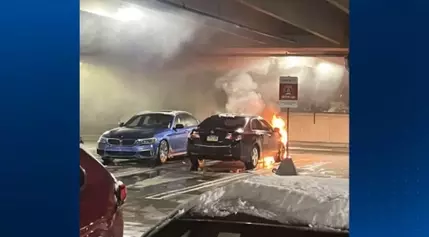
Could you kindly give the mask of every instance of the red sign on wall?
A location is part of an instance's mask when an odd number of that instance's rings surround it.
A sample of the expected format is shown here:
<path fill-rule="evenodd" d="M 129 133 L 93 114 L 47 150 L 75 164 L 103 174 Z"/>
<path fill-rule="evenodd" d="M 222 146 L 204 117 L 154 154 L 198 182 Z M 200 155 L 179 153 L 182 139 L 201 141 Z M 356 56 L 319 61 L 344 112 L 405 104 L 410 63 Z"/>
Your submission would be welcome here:
<path fill-rule="evenodd" d="M 296 77 L 280 77 L 279 92 L 279 104 L 280 108 L 297 108 L 298 106 L 298 78 Z"/>

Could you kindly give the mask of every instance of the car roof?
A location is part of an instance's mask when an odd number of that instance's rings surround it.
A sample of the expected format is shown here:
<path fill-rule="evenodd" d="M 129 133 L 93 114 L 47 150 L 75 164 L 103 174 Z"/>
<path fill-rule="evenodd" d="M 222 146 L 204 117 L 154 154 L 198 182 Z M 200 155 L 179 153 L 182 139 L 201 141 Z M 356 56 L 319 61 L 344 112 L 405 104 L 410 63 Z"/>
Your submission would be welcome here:
<path fill-rule="evenodd" d="M 220 114 L 216 114 L 212 116 L 213 118 L 213 116 L 224 117 L 230 117 L 245 118 L 249 119 L 256 118 L 261 118 L 261 119 L 263 118 L 257 115 L 244 114 L 234 113 L 218 113 Z"/>
<path fill-rule="evenodd" d="M 162 110 L 160 111 L 142 111 L 136 114 L 136 115 L 151 114 L 162 114 L 175 116 L 175 115 L 183 113 L 187 114 L 191 114 L 189 112 L 177 110 Z"/>

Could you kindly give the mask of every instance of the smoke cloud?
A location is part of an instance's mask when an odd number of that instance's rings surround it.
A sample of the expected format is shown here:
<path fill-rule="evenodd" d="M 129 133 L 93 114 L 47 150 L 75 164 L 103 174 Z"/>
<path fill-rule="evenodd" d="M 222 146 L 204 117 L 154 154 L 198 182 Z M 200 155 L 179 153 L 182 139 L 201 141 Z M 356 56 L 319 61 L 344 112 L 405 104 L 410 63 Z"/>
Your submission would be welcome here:
<path fill-rule="evenodd" d="M 344 79 L 347 79 L 347 74 L 344 66 L 311 57 L 286 57 L 282 58 L 269 58 L 263 59 L 245 68 L 232 71 L 217 79 L 216 83 L 216 87 L 224 90 L 227 96 L 227 102 L 225 109 L 227 112 L 236 113 L 262 114 L 266 107 L 275 112 L 279 112 L 278 104 L 279 76 L 294 76 L 298 77 L 299 87 L 299 105 L 301 110 L 310 109 L 311 106 L 318 105 L 322 105 L 327 106 L 326 111 L 330 106 L 330 101 L 334 98 L 339 87 Z"/>
<path fill-rule="evenodd" d="M 267 75 L 270 64 L 270 62 L 266 60 L 261 60 L 248 67 L 234 70 L 217 79 L 215 85 L 226 93 L 227 97 L 227 102 L 225 108 L 227 112 L 235 113 L 254 114 L 259 114 L 262 112 L 266 105 L 260 91 L 259 84 L 254 80 L 254 76 L 256 75 L 262 76 Z"/>

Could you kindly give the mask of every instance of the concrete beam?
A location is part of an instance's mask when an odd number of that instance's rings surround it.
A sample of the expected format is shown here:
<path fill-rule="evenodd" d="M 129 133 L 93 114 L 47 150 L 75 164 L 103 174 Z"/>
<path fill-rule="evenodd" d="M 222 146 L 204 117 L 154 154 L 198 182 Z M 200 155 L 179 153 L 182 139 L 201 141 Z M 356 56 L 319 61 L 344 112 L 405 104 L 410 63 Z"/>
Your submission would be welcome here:
<path fill-rule="evenodd" d="M 333 5 L 344 12 L 348 14 L 349 14 L 349 0 L 325 0 L 327 1 L 331 4 Z"/>
<path fill-rule="evenodd" d="M 348 48 L 260 48 L 253 47 L 255 48 L 220 48 L 208 51 L 202 52 L 200 53 L 208 56 L 229 57 L 268 57 L 297 56 L 302 56 L 325 57 L 343 57 L 347 55 L 349 51 Z"/>
<path fill-rule="evenodd" d="M 290 44 L 295 44 L 294 41 L 287 38 L 283 38 L 277 34 L 273 34 L 265 30 L 265 25 L 255 19 L 249 19 L 241 15 L 245 14 L 240 10 L 244 8 L 240 3 L 228 0 L 200 1 L 202 0 L 157 0 L 157 1 L 177 7 L 202 16 L 201 21 L 217 28 L 225 33 L 232 34 L 236 34 L 237 37 L 245 37 L 261 44 L 270 44 L 274 43 L 277 44 L 281 43 Z M 252 23 L 256 23 L 258 27 L 249 26 L 248 22 Z M 276 19 L 268 17 L 271 21 Z M 262 14 L 261 14 L 263 18 L 268 18 Z"/>
<path fill-rule="evenodd" d="M 238 1 L 228 0 L 215 0 L 211 1 L 191 0 L 157 0 L 178 7 L 213 19 L 203 21 L 206 22 L 214 22 L 213 26 L 217 25 L 221 31 L 230 34 L 238 33 L 236 36 L 243 36 L 258 42 L 262 45 L 269 45 L 272 47 L 280 46 L 281 47 L 337 47 L 334 44 L 288 23 L 277 19 L 260 11 L 246 6 Z"/>
<path fill-rule="evenodd" d="M 346 37 L 345 31 L 349 23 L 348 14 L 339 10 L 326 1 L 316 0 L 274 0 L 270 1 L 258 0 L 235 0 L 249 7 L 262 12 L 275 18 L 304 30 L 337 45 L 346 45 L 345 39 Z"/>

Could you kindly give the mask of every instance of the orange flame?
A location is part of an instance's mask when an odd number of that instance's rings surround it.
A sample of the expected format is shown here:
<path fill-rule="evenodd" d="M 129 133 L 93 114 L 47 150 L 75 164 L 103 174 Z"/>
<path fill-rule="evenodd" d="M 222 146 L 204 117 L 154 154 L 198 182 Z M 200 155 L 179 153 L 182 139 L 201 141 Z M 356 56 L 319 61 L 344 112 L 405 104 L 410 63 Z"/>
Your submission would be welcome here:
<path fill-rule="evenodd" d="M 282 118 L 275 115 L 274 114 L 271 120 L 271 123 L 274 128 L 278 128 L 280 131 L 282 144 L 283 143 L 286 147 L 287 139 L 288 141 L 287 136 L 286 123 Z"/>
<path fill-rule="evenodd" d="M 269 167 L 273 165 L 274 163 L 275 165 L 275 161 L 274 157 L 270 156 L 268 157 L 264 157 L 263 161 L 264 163 L 264 167 Z"/>

